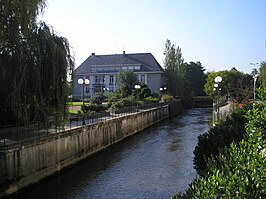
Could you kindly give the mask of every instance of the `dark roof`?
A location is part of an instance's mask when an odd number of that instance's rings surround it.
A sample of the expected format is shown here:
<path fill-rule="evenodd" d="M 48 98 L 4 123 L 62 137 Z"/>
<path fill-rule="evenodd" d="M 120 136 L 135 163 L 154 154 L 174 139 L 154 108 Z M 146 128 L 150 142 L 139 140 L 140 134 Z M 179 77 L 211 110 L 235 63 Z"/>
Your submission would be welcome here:
<path fill-rule="evenodd" d="M 114 67 L 118 68 L 116 67 L 131 66 L 141 66 L 140 70 L 136 70 L 134 71 L 143 72 L 148 72 L 157 71 L 155 72 L 163 71 L 162 67 L 160 65 L 151 53 L 147 53 L 125 54 L 103 55 L 95 55 L 93 52 L 92 55 L 87 58 L 75 71 L 76 74 L 81 74 L 88 73 L 92 72 L 92 68 L 94 69 L 93 72 L 100 72 L 96 69 L 102 67 L 113 67 L 111 68 L 115 70 L 114 71 L 108 70 L 108 72 L 116 72 L 116 71 Z"/>

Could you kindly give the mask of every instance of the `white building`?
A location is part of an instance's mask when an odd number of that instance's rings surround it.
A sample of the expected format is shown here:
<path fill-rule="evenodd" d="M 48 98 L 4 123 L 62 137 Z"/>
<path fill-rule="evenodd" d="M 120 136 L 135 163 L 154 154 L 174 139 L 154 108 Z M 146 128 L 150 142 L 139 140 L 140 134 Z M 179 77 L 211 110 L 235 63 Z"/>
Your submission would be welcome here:
<path fill-rule="evenodd" d="M 95 93 L 102 92 L 108 92 L 117 90 L 116 83 L 116 77 L 120 70 L 132 70 L 139 80 L 147 85 L 151 91 L 159 93 L 163 83 L 163 78 L 164 70 L 153 56 L 151 53 L 146 53 L 126 54 L 123 50 L 123 54 L 105 55 L 96 55 L 93 53 L 74 71 L 73 86 L 73 98 L 82 98 L 83 92 L 85 98 L 92 97 Z M 88 85 L 80 86 L 78 83 L 78 78 L 89 79 L 90 83 Z"/>

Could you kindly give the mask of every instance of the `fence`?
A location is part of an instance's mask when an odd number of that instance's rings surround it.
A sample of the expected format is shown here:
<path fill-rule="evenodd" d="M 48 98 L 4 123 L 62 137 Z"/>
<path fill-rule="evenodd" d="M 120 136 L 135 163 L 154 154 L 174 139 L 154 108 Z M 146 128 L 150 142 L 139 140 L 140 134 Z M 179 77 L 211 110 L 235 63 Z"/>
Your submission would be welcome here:
<path fill-rule="evenodd" d="M 166 105 L 162 103 L 156 103 L 152 104 L 141 105 L 136 107 L 130 107 L 117 110 L 109 112 L 92 112 L 87 114 L 83 114 L 74 116 L 69 115 L 66 119 L 65 124 L 60 126 L 57 123 L 55 119 L 51 117 L 49 121 L 45 123 L 38 122 L 22 126 L 23 125 L 7 126 L 9 127 L 0 128 L 0 149 L 6 149 L 7 145 L 12 145 L 23 140 L 28 140 L 34 138 L 42 137 L 62 131 L 75 128 L 81 127 L 81 126 L 93 124 L 106 121 L 114 118 L 127 116 L 127 115 L 136 113 L 146 109 L 157 108 L 164 105 Z"/>

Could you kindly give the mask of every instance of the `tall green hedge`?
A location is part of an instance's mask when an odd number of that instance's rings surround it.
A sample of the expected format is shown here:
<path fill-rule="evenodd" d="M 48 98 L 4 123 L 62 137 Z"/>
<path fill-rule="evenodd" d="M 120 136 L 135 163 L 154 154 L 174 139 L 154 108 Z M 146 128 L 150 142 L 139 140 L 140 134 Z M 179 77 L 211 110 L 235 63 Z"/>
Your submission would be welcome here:
<path fill-rule="evenodd" d="M 245 132 L 245 127 L 247 120 L 244 116 L 247 111 L 243 108 L 235 108 L 229 116 L 207 132 L 199 136 L 198 137 L 198 142 L 195 148 L 194 153 L 194 167 L 197 171 L 199 175 L 203 175 L 206 169 L 208 161 L 212 156 L 214 159 L 216 155 L 218 155 L 220 150 L 226 146 L 228 147 L 233 141 L 238 142 L 242 140 Z"/>
<path fill-rule="evenodd" d="M 193 181 L 184 194 L 178 194 L 172 198 L 202 198 L 206 199 L 211 198 L 236 198 L 255 199 L 266 198 L 266 142 L 265 138 L 266 114 L 266 91 L 258 90 L 261 102 L 253 104 L 253 109 L 247 112 L 246 117 L 248 121 L 247 124 L 244 139 L 237 144 L 234 142 L 228 147 L 224 148 L 215 159 L 208 164 L 207 169 L 208 171 L 206 175 Z"/>

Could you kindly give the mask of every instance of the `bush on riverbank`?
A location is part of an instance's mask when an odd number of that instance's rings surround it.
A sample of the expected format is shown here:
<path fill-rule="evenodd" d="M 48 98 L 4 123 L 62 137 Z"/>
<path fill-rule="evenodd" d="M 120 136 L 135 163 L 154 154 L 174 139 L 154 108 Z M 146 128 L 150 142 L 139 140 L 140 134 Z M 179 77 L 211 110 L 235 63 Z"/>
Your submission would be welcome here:
<path fill-rule="evenodd" d="M 197 171 L 199 175 L 203 175 L 206 168 L 208 160 L 212 157 L 216 157 L 219 153 L 219 151 L 225 147 L 228 147 L 234 141 L 237 143 L 242 140 L 245 131 L 245 127 L 247 120 L 244 115 L 248 112 L 242 108 L 235 108 L 229 116 L 223 121 L 222 121 L 214 127 L 209 130 L 208 132 L 198 136 L 198 142 L 195 148 L 194 153 L 194 167 Z"/>
<path fill-rule="evenodd" d="M 176 198 L 242 198 L 266 198 L 266 141 L 265 137 L 266 115 L 266 91 L 260 91 L 259 93 L 262 103 L 255 103 L 252 110 L 248 111 L 245 117 L 246 117 L 248 122 L 246 128 L 246 132 L 242 141 L 237 144 L 234 142 L 222 150 L 219 155 L 208 164 L 206 174 L 201 178 L 194 180 L 190 185 L 185 194 L 179 194 L 173 197 Z"/>

